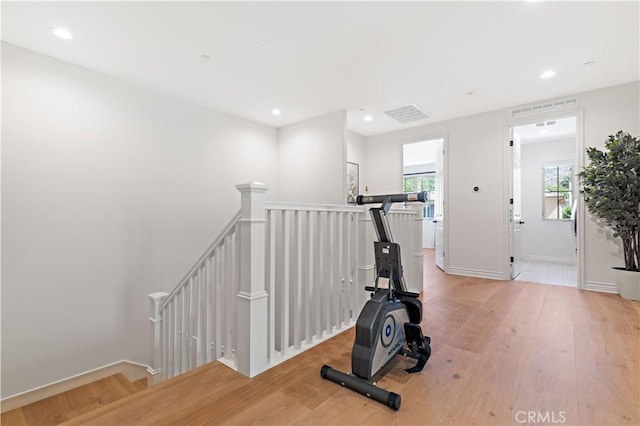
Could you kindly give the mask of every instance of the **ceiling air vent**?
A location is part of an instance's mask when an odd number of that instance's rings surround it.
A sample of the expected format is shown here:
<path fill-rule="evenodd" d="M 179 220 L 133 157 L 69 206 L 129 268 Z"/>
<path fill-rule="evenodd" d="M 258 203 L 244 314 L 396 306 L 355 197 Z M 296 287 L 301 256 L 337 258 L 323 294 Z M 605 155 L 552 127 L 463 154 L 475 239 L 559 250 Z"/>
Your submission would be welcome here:
<path fill-rule="evenodd" d="M 565 108 L 577 106 L 577 101 L 576 97 L 571 99 L 567 99 L 548 102 L 542 104 L 532 105 L 525 106 L 514 109 L 510 112 L 512 117 L 517 117 L 537 113 L 544 112 L 553 111 Z"/>
<path fill-rule="evenodd" d="M 429 115 L 427 114 L 414 104 L 409 104 L 404 106 L 399 107 L 389 110 L 383 112 L 388 115 L 388 116 L 403 124 L 409 123 L 424 119 L 429 118 Z"/>

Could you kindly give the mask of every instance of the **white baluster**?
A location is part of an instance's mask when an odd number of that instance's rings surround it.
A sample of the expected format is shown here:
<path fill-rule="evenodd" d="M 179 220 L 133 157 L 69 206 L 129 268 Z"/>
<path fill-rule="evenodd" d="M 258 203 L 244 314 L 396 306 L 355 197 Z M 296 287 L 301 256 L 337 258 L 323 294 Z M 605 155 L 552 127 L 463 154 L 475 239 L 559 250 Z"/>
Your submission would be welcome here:
<path fill-rule="evenodd" d="M 277 237 L 276 232 L 276 215 L 275 211 L 271 210 L 268 215 L 269 233 L 269 250 L 268 254 L 269 264 L 269 282 L 268 286 L 269 300 L 268 318 L 269 324 L 268 332 L 269 342 L 269 362 L 273 362 L 275 354 L 275 346 L 276 342 L 275 331 L 275 302 L 276 263 L 276 241 Z"/>
<path fill-rule="evenodd" d="M 222 349 L 223 331 L 222 327 L 224 322 L 223 317 L 224 294 L 222 285 L 223 281 L 222 269 L 222 255 L 220 247 L 218 247 L 215 252 L 215 281 L 214 288 L 215 316 L 215 332 L 213 342 L 214 358 L 218 359 L 222 357 Z"/>
<path fill-rule="evenodd" d="M 354 247 L 355 229 L 354 214 L 349 212 L 347 219 L 347 249 L 346 272 L 345 280 L 346 278 L 347 298 L 347 307 L 346 311 L 347 317 L 347 324 L 351 326 L 353 311 L 353 281 L 354 271 L 353 264 L 355 245 Z"/>
<path fill-rule="evenodd" d="M 311 320 L 314 316 L 314 312 L 316 308 L 316 304 L 313 298 L 313 294 L 314 260 L 314 225 L 315 212 L 307 211 L 307 223 L 308 265 L 306 280 L 305 292 L 303 300 L 305 305 L 304 313 L 305 315 L 305 336 L 306 342 L 310 344 L 312 341 L 312 335 Z"/>
<path fill-rule="evenodd" d="M 325 262 L 325 243 L 326 233 L 322 227 L 322 223 L 325 223 L 324 219 L 327 217 L 325 212 L 319 212 L 318 215 L 317 231 L 318 239 L 318 256 L 316 272 L 315 288 L 314 295 L 317 301 L 316 314 L 316 320 L 315 324 L 316 328 L 316 337 L 320 340 L 323 336 L 324 323 L 323 319 L 324 307 L 326 303 L 325 300 L 326 275 Z"/>
<path fill-rule="evenodd" d="M 224 248 L 224 278 L 222 283 L 225 293 L 225 317 L 224 330 L 225 334 L 224 345 L 224 358 L 232 361 L 233 355 L 233 336 L 236 332 L 235 315 L 233 307 L 235 306 L 234 299 L 235 297 L 233 281 L 232 254 L 231 240 L 230 236 L 226 236 Z"/>
<path fill-rule="evenodd" d="M 282 214 L 283 238 L 283 278 L 281 290 L 281 325 L 280 336 L 281 340 L 280 345 L 281 354 L 284 358 L 287 354 L 289 345 L 289 328 L 290 306 L 290 211 L 286 210 Z"/>
<path fill-rule="evenodd" d="M 186 371 L 186 349 L 185 345 L 187 330 L 186 324 L 187 322 L 186 314 L 187 308 L 187 297 L 188 283 L 184 287 L 180 293 L 180 358 L 180 362 L 179 373 L 181 374 Z"/>
<path fill-rule="evenodd" d="M 301 341 L 302 341 L 301 332 L 303 326 L 302 307 L 302 289 L 303 285 L 302 281 L 303 273 L 303 243 L 302 220 L 300 211 L 296 210 L 295 215 L 295 226 L 296 258 L 296 274 L 294 300 L 295 304 L 294 312 L 295 312 L 293 325 L 294 341 L 294 345 L 295 349 L 300 349 Z"/>

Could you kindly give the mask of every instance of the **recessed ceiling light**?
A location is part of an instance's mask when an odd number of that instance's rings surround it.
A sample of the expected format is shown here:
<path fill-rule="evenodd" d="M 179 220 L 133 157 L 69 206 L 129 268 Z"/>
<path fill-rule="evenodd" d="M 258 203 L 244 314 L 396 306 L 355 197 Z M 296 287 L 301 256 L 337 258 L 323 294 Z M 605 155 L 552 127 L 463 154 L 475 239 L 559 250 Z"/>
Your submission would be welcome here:
<path fill-rule="evenodd" d="M 373 117 L 370 115 L 368 114 L 364 116 L 364 121 L 365 121 L 369 122 L 373 120 Z"/>
<path fill-rule="evenodd" d="M 470 91 L 467 92 L 466 93 L 465 91 L 464 96 L 469 97 L 474 95 L 474 92 Z"/>
<path fill-rule="evenodd" d="M 595 63 L 595 61 L 591 60 L 584 62 L 584 64 L 582 65 L 586 66 L 591 65 Z"/>
<path fill-rule="evenodd" d="M 210 56 L 205 54 L 201 54 L 203 55 L 200 55 L 200 59 L 205 62 L 210 60 Z"/>
<path fill-rule="evenodd" d="M 540 78 L 545 79 L 551 78 L 551 77 L 555 76 L 556 72 L 552 70 L 545 70 L 540 76 Z"/>
<path fill-rule="evenodd" d="M 69 40 L 73 38 L 72 34 L 66 29 L 61 27 L 57 27 L 52 29 L 53 34 L 58 37 L 62 39 Z"/>
<path fill-rule="evenodd" d="M 279 109 L 275 108 L 276 109 L 273 109 L 271 113 L 276 116 L 278 116 L 282 113 L 281 112 Z"/>

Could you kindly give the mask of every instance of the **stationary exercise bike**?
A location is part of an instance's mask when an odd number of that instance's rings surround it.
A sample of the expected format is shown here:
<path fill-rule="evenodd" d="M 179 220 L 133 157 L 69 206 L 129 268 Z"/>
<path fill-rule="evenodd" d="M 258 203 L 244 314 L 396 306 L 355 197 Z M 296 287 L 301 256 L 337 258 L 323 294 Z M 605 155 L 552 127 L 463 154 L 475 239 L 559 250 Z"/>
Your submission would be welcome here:
<path fill-rule="evenodd" d="M 376 386 L 372 379 L 397 354 L 416 359 L 417 363 L 412 367 L 404 370 L 408 373 L 421 372 L 431 355 L 430 338 L 423 335 L 420 325 L 422 318 L 422 306 L 417 293 L 408 292 L 404 281 L 400 245 L 393 241 L 386 216 L 393 202 L 425 202 L 425 192 L 370 196 L 358 195 L 357 204 L 381 203 L 380 207 L 369 209 L 378 239 L 374 244 L 376 275 L 374 286 L 366 286 L 365 289 L 372 292 L 371 299 L 366 302 L 356 322 L 355 339 L 352 351 L 352 371 L 348 374 L 336 370 L 327 365 L 321 367 L 321 377 L 339 384 L 398 410 L 401 403 L 401 396 Z M 379 286 L 381 280 L 387 280 L 387 288 Z"/>

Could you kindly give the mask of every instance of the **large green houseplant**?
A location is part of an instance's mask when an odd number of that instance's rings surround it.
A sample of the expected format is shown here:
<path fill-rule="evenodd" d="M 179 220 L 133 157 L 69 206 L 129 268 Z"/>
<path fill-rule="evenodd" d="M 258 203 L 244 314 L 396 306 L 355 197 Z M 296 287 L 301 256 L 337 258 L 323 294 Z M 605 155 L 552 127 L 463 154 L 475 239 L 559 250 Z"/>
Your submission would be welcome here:
<path fill-rule="evenodd" d="M 590 146 L 586 151 L 590 162 L 580 174 L 584 188 L 586 207 L 592 215 L 604 221 L 614 232 L 614 237 L 618 237 L 622 240 L 625 268 L 616 268 L 616 277 L 619 292 L 622 297 L 635 300 L 640 300 L 640 249 L 640 138 L 632 136 L 627 132 L 619 131 L 614 135 L 610 135 L 605 143 L 605 152 Z M 621 277 L 628 282 L 620 283 Z"/>

